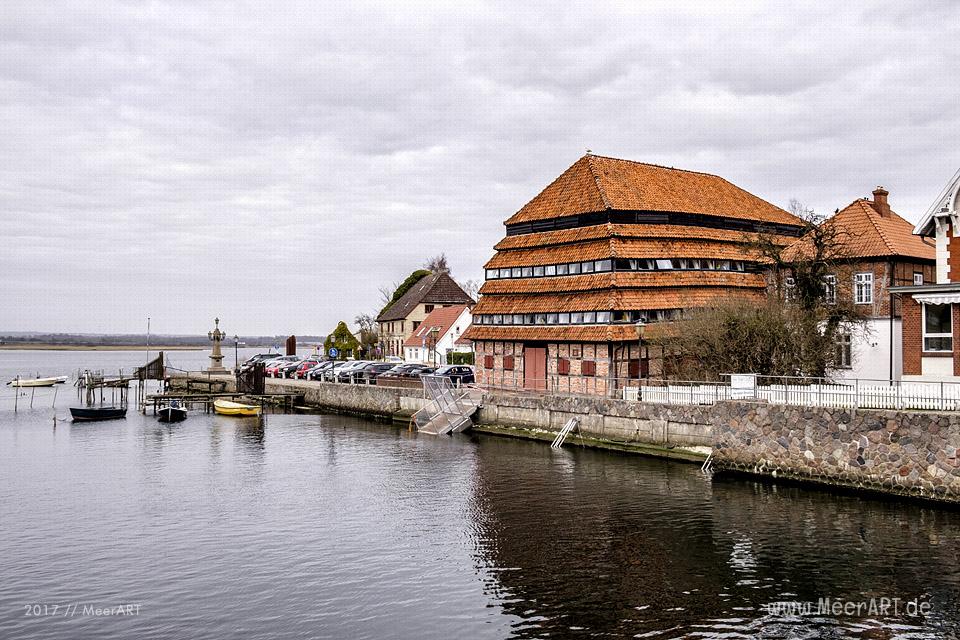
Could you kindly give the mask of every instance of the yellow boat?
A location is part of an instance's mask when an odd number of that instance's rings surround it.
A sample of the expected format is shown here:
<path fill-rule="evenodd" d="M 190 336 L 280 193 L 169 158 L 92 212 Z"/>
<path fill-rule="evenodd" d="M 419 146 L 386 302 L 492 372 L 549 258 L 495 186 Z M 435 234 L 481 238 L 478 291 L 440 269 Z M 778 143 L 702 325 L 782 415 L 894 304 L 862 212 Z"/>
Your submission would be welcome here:
<path fill-rule="evenodd" d="M 217 399 L 214 403 L 214 409 L 217 414 L 232 416 L 256 416 L 260 414 L 261 410 L 259 406 L 243 404 L 221 399 Z"/>

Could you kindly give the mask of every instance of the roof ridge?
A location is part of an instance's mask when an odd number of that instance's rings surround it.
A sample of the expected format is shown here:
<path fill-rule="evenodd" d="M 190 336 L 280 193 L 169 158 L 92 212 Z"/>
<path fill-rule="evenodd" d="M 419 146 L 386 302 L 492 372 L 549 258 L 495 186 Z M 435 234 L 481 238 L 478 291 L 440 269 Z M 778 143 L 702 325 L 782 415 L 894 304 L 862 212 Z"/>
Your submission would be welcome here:
<path fill-rule="evenodd" d="M 587 163 L 595 184 L 605 208 L 612 209 L 611 204 L 603 187 L 601 184 L 598 172 L 594 166 L 593 161 L 594 156 L 589 153 L 585 156 L 587 159 Z"/>
<path fill-rule="evenodd" d="M 645 166 L 687 173 L 703 175 L 722 179 L 727 182 L 729 181 L 717 174 L 702 171 L 680 168 L 654 163 L 645 162 L 590 153 L 586 156 L 608 160 L 610 160 Z"/>
<path fill-rule="evenodd" d="M 873 207 L 870 201 L 865 198 L 859 201 L 864 208 L 868 219 L 877 232 L 888 251 L 892 253 L 896 253 L 896 249 L 891 243 L 885 232 L 875 219 L 875 217 L 880 218 L 881 216 Z"/>

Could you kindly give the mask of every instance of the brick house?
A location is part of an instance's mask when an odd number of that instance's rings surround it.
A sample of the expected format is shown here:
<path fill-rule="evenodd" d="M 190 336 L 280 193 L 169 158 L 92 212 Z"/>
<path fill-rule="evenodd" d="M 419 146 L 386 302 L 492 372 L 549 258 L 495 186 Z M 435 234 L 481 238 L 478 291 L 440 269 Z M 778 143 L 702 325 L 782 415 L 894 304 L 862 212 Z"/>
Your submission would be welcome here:
<path fill-rule="evenodd" d="M 891 288 L 932 282 L 935 276 L 935 254 L 932 242 L 913 234 L 913 225 L 891 209 L 888 200 L 889 192 L 881 186 L 873 190 L 873 199 L 862 198 L 854 201 L 827 221 L 835 229 L 841 257 L 837 273 L 829 274 L 825 289 L 832 300 L 851 304 L 865 319 L 864 328 L 841 334 L 837 347 L 837 357 L 840 367 L 832 373 L 838 378 L 881 379 L 900 380 L 902 367 L 899 346 L 901 339 L 900 303 Z M 800 249 L 805 240 L 800 239 L 794 245 Z"/>
<path fill-rule="evenodd" d="M 801 231 L 798 218 L 715 175 L 587 154 L 505 222 L 507 236 L 495 245 L 496 253 L 486 265 L 485 279 L 471 326 L 465 337 L 473 341 L 479 382 L 490 385 L 606 393 L 626 379 L 661 375 L 660 361 L 640 339 L 637 323 L 642 324 L 644 337 L 660 336 L 684 310 L 707 306 L 730 297 L 763 298 L 767 282 L 756 259 L 743 244 L 763 231 L 791 243 Z"/>
<path fill-rule="evenodd" d="M 429 314 L 436 309 L 456 305 L 474 305 L 474 300 L 446 273 L 433 273 L 422 278 L 401 297 L 380 314 L 377 319 L 379 329 L 380 339 L 384 346 L 384 356 L 404 356 L 404 344 Z"/>
<path fill-rule="evenodd" d="M 960 170 L 940 194 L 930 209 L 914 229 L 914 233 L 934 243 L 936 261 L 935 282 L 908 286 L 896 287 L 893 291 L 901 297 L 903 330 L 902 344 L 903 380 L 937 380 L 960 381 Z"/>

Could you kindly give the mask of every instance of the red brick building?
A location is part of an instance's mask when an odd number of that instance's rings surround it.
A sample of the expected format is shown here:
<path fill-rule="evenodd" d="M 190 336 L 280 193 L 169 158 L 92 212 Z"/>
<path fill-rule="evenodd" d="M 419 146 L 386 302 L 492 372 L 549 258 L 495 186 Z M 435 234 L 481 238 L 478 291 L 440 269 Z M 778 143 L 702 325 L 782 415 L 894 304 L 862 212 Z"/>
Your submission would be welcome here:
<path fill-rule="evenodd" d="M 903 336 L 902 341 L 903 380 L 939 380 L 960 381 L 960 171 L 943 190 L 927 213 L 914 229 L 914 233 L 934 242 L 936 261 L 936 283 L 911 286 L 895 287 L 894 292 L 900 295 L 902 303 Z"/>
<path fill-rule="evenodd" d="M 486 277 L 467 338 L 474 341 L 479 382 L 492 385 L 605 393 L 624 379 L 660 375 L 658 361 L 651 361 L 648 347 L 640 345 L 637 323 L 642 323 L 645 337 L 658 335 L 686 310 L 706 306 L 734 296 L 763 298 L 767 280 L 744 243 L 764 231 L 791 243 L 800 231 L 799 221 L 791 214 L 714 175 L 586 154 L 506 222 L 506 237 L 494 246 L 496 253 L 486 265 Z"/>
<path fill-rule="evenodd" d="M 896 380 L 901 378 L 901 361 L 899 349 L 901 336 L 900 304 L 892 291 L 893 287 L 911 286 L 934 282 L 935 273 L 935 255 L 933 242 L 913 234 L 913 225 L 891 209 L 888 200 L 889 192 L 881 186 L 873 191 L 873 199 L 863 198 L 854 201 L 827 221 L 835 229 L 840 258 L 837 262 L 837 271 L 827 276 L 826 292 L 833 301 L 849 303 L 865 318 L 864 328 L 841 334 L 837 349 L 838 370 L 834 372 L 835 377 Z M 805 240 L 800 238 L 795 245 L 802 252 Z"/>

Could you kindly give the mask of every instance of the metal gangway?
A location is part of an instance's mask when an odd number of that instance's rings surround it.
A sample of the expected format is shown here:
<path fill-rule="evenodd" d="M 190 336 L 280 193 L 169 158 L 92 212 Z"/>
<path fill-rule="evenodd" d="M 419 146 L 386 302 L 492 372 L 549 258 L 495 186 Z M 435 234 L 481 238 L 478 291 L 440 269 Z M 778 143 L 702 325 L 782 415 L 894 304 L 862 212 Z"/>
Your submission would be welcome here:
<path fill-rule="evenodd" d="M 438 435 L 464 431 L 473 425 L 471 417 L 476 411 L 478 407 L 466 389 L 454 387 L 450 379 L 444 376 L 422 375 L 421 379 L 425 390 L 431 401 L 412 416 L 412 423 L 416 425 L 418 431 Z"/>

